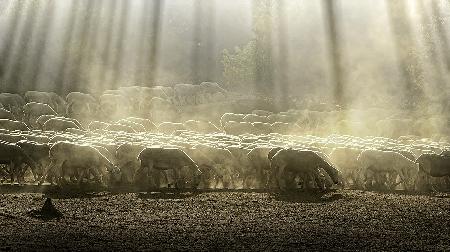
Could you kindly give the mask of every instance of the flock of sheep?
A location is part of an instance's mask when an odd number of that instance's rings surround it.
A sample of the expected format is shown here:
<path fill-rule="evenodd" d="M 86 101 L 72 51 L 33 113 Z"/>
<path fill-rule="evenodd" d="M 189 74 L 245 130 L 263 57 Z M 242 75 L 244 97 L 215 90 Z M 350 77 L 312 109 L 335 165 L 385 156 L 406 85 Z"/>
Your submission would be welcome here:
<path fill-rule="evenodd" d="M 125 87 L 95 95 L 73 92 L 63 98 L 52 92 L 27 91 L 24 95 L 0 93 L 0 183 L 48 183 L 60 185 L 94 183 L 109 186 L 131 185 L 146 189 L 155 189 L 163 187 L 188 188 L 261 188 L 286 190 L 300 187 L 305 189 L 316 188 L 325 189 L 339 186 L 367 189 L 446 190 L 450 188 L 450 165 L 449 118 L 444 116 L 413 118 L 404 112 L 377 108 L 365 110 L 347 110 L 324 106 L 320 109 L 300 108 L 276 113 L 261 109 L 261 103 L 268 104 L 267 100 L 253 97 L 237 97 L 214 83 L 205 82 L 199 85 L 179 84 L 172 87 Z"/>

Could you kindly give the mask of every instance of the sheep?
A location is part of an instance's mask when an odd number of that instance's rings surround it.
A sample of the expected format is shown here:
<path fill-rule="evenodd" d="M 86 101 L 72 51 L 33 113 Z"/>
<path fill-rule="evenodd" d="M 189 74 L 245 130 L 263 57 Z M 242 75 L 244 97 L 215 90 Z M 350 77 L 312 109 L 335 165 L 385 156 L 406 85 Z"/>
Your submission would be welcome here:
<path fill-rule="evenodd" d="M 4 119 L 15 120 L 15 116 L 9 111 L 3 108 L 0 108 L 0 119 Z"/>
<path fill-rule="evenodd" d="M 116 166 L 96 149 L 92 146 L 65 142 L 56 142 L 50 147 L 49 156 L 51 162 L 45 173 L 49 177 L 49 182 L 53 183 L 53 178 L 57 179 L 58 184 L 63 184 L 66 174 L 72 179 L 76 179 L 80 184 L 84 178 L 89 179 L 89 175 L 93 175 L 95 180 L 101 184 L 103 184 L 105 179 L 107 179 L 110 174 L 103 172 L 106 171 L 112 173 L 118 170 Z"/>
<path fill-rule="evenodd" d="M 67 93 L 66 100 L 69 103 L 67 104 L 79 103 L 83 103 L 89 106 L 88 107 L 88 108 L 90 107 L 89 105 L 95 104 L 96 102 L 95 98 L 92 95 L 79 92 L 72 92 L 68 94 Z"/>
<path fill-rule="evenodd" d="M 272 123 L 278 122 L 289 123 L 294 123 L 298 120 L 297 119 L 295 116 L 289 115 L 287 115 L 273 114 L 268 116 L 267 117 L 267 122 Z"/>
<path fill-rule="evenodd" d="M 160 98 L 167 99 L 169 95 L 170 94 L 166 94 L 166 93 L 162 87 L 143 87 L 141 88 L 142 100 L 150 100 L 154 97 L 158 97 Z"/>
<path fill-rule="evenodd" d="M 27 139 L 26 140 L 37 143 L 41 144 L 45 144 L 49 142 L 50 138 L 51 137 L 41 134 L 37 135 L 29 135 L 23 136 Z"/>
<path fill-rule="evenodd" d="M 24 95 L 26 102 L 34 102 L 43 103 L 49 105 L 51 105 L 51 101 L 49 96 L 48 96 L 46 92 L 34 91 L 26 91 Z"/>
<path fill-rule="evenodd" d="M 44 171 L 50 163 L 49 157 L 49 153 L 50 147 L 48 144 L 41 144 L 39 143 L 26 140 L 22 140 L 18 142 L 17 143 L 17 144 L 23 151 L 26 154 L 38 165 L 35 171 L 32 170 L 35 181 L 39 181 L 42 180 L 44 174 L 43 173 Z"/>
<path fill-rule="evenodd" d="M 122 182 L 122 172 L 118 166 L 117 165 L 117 161 L 115 153 L 116 148 L 112 148 L 113 152 L 109 150 L 107 145 L 104 145 L 96 143 L 90 143 L 89 145 L 93 147 L 110 162 L 110 165 L 106 165 L 101 167 L 101 173 L 105 182 L 105 184 L 110 185 L 114 185 L 118 184 Z"/>
<path fill-rule="evenodd" d="M 32 116 L 37 118 L 38 117 L 42 115 L 55 115 L 56 117 L 57 113 L 47 104 L 40 103 L 34 102 L 30 102 L 26 104 L 25 104 L 23 108 L 25 116 Z"/>
<path fill-rule="evenodd" d="M 7 119 L 0 119 L 0 128 L 3 129 L 11 130 L 12 131 L 17 130 L 24 131 L 28 131 L 29 129 L 25 123 L 19 121 L 15 121 Z"/>
<path fill-rule="evenodd" d="M 146 131 L 145 127 L 141 124 L 136 122 L 129 121 L 128 119 L 122 119 L 116 122 L 116 124 L 132 127 L 131 128 L 136 132 L 146 132 Z"/>
<path fill-rule="evenodd" d="M 145 148 L 145 146 L 128 143 L 125 143 L 117 147 L 115 154 L 117 162 L 117 166 L 122 173 L 122 177 L 121 182 L 130 184 L 133 183 L 135 178 L 134 177 L 137 170 L 139 169 L 140 165 L 138 158 L 139 153 Z"/>
<path fill-rule="evenodd" d="M 295 123 L 287 123 L 279 122 L 275 122 L 271 124 L 271 126 L 272 132 L 282 134 L 288 135 L 291 134 L 296 134 L 301 132 L 301 128 Z"/>
<path fill-rule="evenodd" d="M 10 167 L 9 172 L 11 183 L 14 183 L 14 178 L 16 178 L 19 183 L 23 183 L 24 177 L 23 177 L 26 170 L 25 167 L 27 164 L 31 169 L 34 174 L 38 174 L 38 167 L 36 163 L 25 153 L 21 147 L 17 145 L 12 143 L 2 142 L 0 140 L 0 164 L 6 165 Z"/>
<path fill-rule="evenodd" d="M 262 110 L 254 110 L 253 109 L 252 114 L 260 116 L 262 116 L 266 117 L 273 114 L 273 112 Z"/>
<path fill-rule="evenodd" d="M 188 130 L 193 131 L 204 133 L 213 133 L 220 132 L 220 131 L 215 125 L 210 122 L 205 122 L 193 120 L 189 120 L 184 123 L 183 124 L 184 128 Z"/>
<path fill-rule="evenodd" d="M 80 121 L 85 122 L 89 118 L 97 114 L 99 105 L 96 100 L 92 95 L 79 92 L 70 92 L 66 97 L 67 102 L 66 111 L 66 115 L 69 117 L 74 118 Z"/>
<path fill-rule="evenodd" d="M 221 127 L 224 128 L 226 124 L 227 123 L 231 121 L 238 122 L 243 122 L 246 115 L 244 114 L 243 114 L 226 113 L 222 115 L 221 120 L 220 118 Z"/>
<path fill-rule="evenodd" d="M 105 129 L 105 130 L 110 131 L 121 132 L 132 133 L 136 133 L 136 131 L 131 127 L 126 125 L 116 124 L 109 124 Z"/>
<path fill-rule="evenodd" d="M 313 151 L 305 150 L 282 149 L 275 154 L 270 161 L 271 169 L 275 175 L 278 186 L 282 191 L 290 187 L 294 186 L 294 180 L 296 175 L 300 175 L 305 183 L 305 188 L 309 187 L 308 179 L 315 182 L 318 187 L 323 190 L 325 186 L 329 187 L 329 185 L 325 185 L 327 181 L 322 178 L 319 168 L 323 169 L 330 178 L 334 184 L 338 184 L 340 180 L 340 172 L 334 165 L 323 158 L 323 156 Z"/>
<path fill-rule="evenodd" d="M 88 126 L 88 128 L 91 132 L 92 131 L 100 129 L 103 130 L 107 128 L 110 124 L 110 123 L 103 122 L 97 121 L 91 121 Z"/>
<path fill-rule="evenodd" d="M 269 152 L 273 149 L 270 147 L 257 147 L 248 152 L 247 156 L 250 161 L 251 165 L 251 169 L 246 171 L 244 182 L 244 187 L 249 187 L 247 179 L 254 177 L 257 187 L 266 186 L 268 182 L 270 167 Z"/>
<path fill-rule="evenodd" d="M 389 137 L 393 138 L 397 138 L 402 135 L 410 135 L 413 122 L 411 119 L 382 119 L 384 120 L 380 120 L 375 124 L 379 136 Z"/>
<path fill-rule="evenodd" d="M 46 121 L 43 126 L 43 130 L 46 131 L 64 131 L 70 128 L 79 129 L 80 129 L 78 125 L 72 121 L 64 118 L 54 117 L 56 118 L 51 118 Z"/>
<path fill-rule="evenodd" d="M 21 140 L 25 140 L 26 138 L 24 136 L 16 134 L 6 133 L 0 133 L 0 141 L 12 143 L 16 143 Z"/>
<path fill-rule="evenodd" d="M 99 116 L 104 120 L 116 120 L 130 114 L 132 110 L 132 105 L 128 99 L 122 95 L 104 94 L 99 97 Z"/>
<path fill-rule="evenodd" d="M 38 128 L 43 129 L 44 123 L 45 125 L 45 122 L 52 118 L 57 117 L 54 115 L 43 115 L 39 116 L 36 120 L 37 129 Z"/>
<path fill-rule="evenodd" d="M 418 172 L 418 168 L 414 162 L 415 161 L 410 160 L 399 153 L 392 151 L 369 150 L 365 150 L 358 156 L 357 161 L 359 166 L 360 174 L 364 176 L 364 188 L 368 189 L 373 186 L 384 186 L 387 181 L 386 176 L 400 177 L 400 181 L 407 190 L 411 189 L 414 184 L 414 179 Z M 392 189 L 397 185 L 389 184 L 388 187 Z M 394 181 L 393 179 L 389 178 L 389 181 Z"/>
<path fill-rule="evenodd" d="M 201 181 L 201 185 L 205 188 L 216 188 L 222 182 L 223 187 L 227 188 L 231 181 L 231 177 L 225 177 L 222 171 L 217 168 L 213 160 L 199 149 L 195 148 L 186 148 L 184 150 L 188 156 L 192 158 L 192 159 L 198 166 L 202 174 Z"/>
<path fill-rule="evenodd" d="M 234 165 L 233 160 L 233 155 L 229 150 L 220 148 L 215 148 L 203 145 L 198 145 L 194 147 L 205 155 L 210 161 L 210 165 L 214 169 L 216 174 L 219 176 L 221 181 L 224 188 L 234 188 L 236 179 L 237 172 Z M 216 181 L 216 185 L 220 181 Z"/>
<path fill-rule="evenodd" d="M 354 148 L 340 147 L 332 150 L 332 151 L 329 155 L 330 160 L 338 167 L 342 173 L 343 177 L 347 183 L 352 182 L 355 186 L 362 182 L 358 180 L 358 165 L 357 160 L 359 155 L 361 154 L 362 150 Z"/>
<path fill-rule="evenodd" d="M 155 132 L 157 128 L 156 126 L 151 120 L 142 118 L 133 117 L 129 117 L 125 120 L 132 122 L 137 123 L 143 126 L 147 132 Z"/>
<path fill-rule="evenodd" d="M 25 103 L 24 99 L 19 95 L 18 94 L 2 93 L 0 95 L 0 104 L 2 104 L 3 108 L 9 111 L 13 114 L 16 119 L 20 118 L 22 114 L 22 109 Z"/>
<path fill-rule="evenodd" d="M 363 136 L 367 134 L 368 130 L 366 126 L 363 122 L 346 120 L 341 120 L 336 123 L 336 127 L 337 133 L 344 134 L 350 134 L 358 136 Z"/>
<path fill-rule="evenodd" d="M 73 135 L 78 135 L 83 136 L 87 134 L 87 132 L 83 130 L 75 128 L 66 128 L 68 129 L 64 130 L 64 133 L 67 133 Z"/>
<path fill-rule="evenodd" d="M 144 148 L 139 154 L 138 159 L 142 163 L 135 176 L 150 179 L 150 188 L 159 187 L 159 177 L 158 173 L 161 171 L 166 171 L 171 174 L 172 181 L 169 181 L 168 185 L 174 184 L 176 188 L 184 188 L 187 183 L 193 188 L 197 188 L 201 180 L 201 172 L 198 168 L 197 164 L 183 151 L 177 148 L 161 148 L 156 147 L 152 148 Z M 188 166 L 188 170 L 184 168 Z"/>
<path fill-rule="evenodd" d="M 248 133 L 257 133 L 254 127 L 251 123 L 243 122 L 238 122 L 230 121 L 225 124 L 224 129 L 227 134 L 238 135 L 240 135 Z"/>
<path fill-rule="evenodd" d="M 162 122 L 162 123 L 158 125 L 157 130 L 158 128 L 158 132 L 166 134 L 173 134 L 175 131 L 180 130 L 185 130 L 185 128 L 182 123 L 164 122 Z"/>
<path fill-rule="evenodd" d="M 255 134 L 261 135 L 268 134 L 272 133 L 272 129 L 271 124 L 259 122 L 255 122 L 251 123 L 255 131 Z"/>
<path fill-rule="evenodd" d="M 423 154 L 415 161 L 419 166 L 419 175 L 417 176 L 416 185 L 415 185 L 417 190 L 423 190 L 425 186 L 428 186 L 432 180 L 436 181 L 443 180 L 446 185 L 446 189 L 450 188 L 450 156 L 446 155 L 430 154 Z"/>
<path fill-rule="evenodd" d="M 253 167 L 251 162 L 248 157 L 248 153 L 250 150 L 238 145 L 234 145 L 227 147 L 227 148 L 231 153 L 233 157 L 232 162 L 233 160 L 233 165 L 235 170 L 239 175 L 243 182 L 243 187 L 248 187 L 249 181 L 248 183 L 248 179 L 252 176 L 251 172 Z"/>
<path fill-rule="evenodd" d="M 185 84 L 176 84 L 174 87 L 175 97 L 181 106 L 190 105 L 194 105 L 198 104 L 197 97 L 201 90 L 201 88 L 199 85 Z"/>
<path fill-rule="evenodd" d="M 267 119 L 269 118 L 265 116 L 261 116 L 253 114 L 248 114 L 242 119 L 246 122 L 252 123 L 257 122 L 261 122 L 266 123 L 270 120 Z"/>
<path fill-rule="evenodd" d="M 53 144 L 57 142 L 73 142 L 76 140 L 72 137 L 70 137 L 66 135 L 56 135 L 52 136 L 49 140 L 48 143 Z"/>

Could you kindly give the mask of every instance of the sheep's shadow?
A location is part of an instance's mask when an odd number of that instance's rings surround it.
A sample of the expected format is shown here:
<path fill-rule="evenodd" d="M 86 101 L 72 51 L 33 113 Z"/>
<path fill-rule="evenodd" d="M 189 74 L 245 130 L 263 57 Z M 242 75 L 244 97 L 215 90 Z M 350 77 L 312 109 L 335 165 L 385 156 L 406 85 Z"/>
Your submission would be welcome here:
<path fill-rule="evenodd" d="M 199 191 L 180 191 L 172 190 L 170 191 L 164 190 L 162 191 L 158 191 L 138 192 L 137 194 L 138 198 L 143 199 L 154 199 L 158 200 L 173 199 L 184 199 L 192 197 L 194 197 L 202 193 Z"/>
<path fill-rule="evenodd" d="M 50 197 L 56 199 L 81 199 L 98 198 L 107 196 L 110 193 L 106 192 L 70 192 L 63 191 L 59 192 L 46 192 L 43 197 Z"/>
<path fill-rule="evenodd" d="M 442 199 L 450 198 L 450 193 L 446 192 L 448 193 L 439 193 L 435 195 L 431 196 L 433 197 L 438 198 L 444 198 Z"/>
<path fill-rule="evenodd" d="M 336 193 L 336 190 L 329 190 L 325 191 L 319 190 L 305 190 L 297 189 L 295 190 L 283 191 L 271 193 L 275 200 L 279 201 L 299 203 L 330 203 L 345 197 L 340 193 Z"/>
<path fill-rule="evenodd" d="M 42 192 L 46 190 L 46 187 L 44 186 L 33 185 L 27 184 L 22 185 L 16 184 L 0 184 L 0 193 L 3 194 L 12 194 L 29 193 Z"/>
<path fill-rule="evenodd" d="M 446 190 L 447 191 L 429 190 L 420 191 L 406 190 L 370 190 L 370 192 L 372 192 L 382 194 L 389 194 L 403 196 L 425 196 L 439 198 L 450 198 L 450 191 Z"/>
<path fill-rule="evenodd" d="M 93 186 L 82 187 L 74 185 L 68 186 L 51 186 L 47 188 L 43 192 L 44 195 L 48 197 L 57 199 L 88 198 L 94 198 L 103 197 L 110 193 L 105 187 Z"/>

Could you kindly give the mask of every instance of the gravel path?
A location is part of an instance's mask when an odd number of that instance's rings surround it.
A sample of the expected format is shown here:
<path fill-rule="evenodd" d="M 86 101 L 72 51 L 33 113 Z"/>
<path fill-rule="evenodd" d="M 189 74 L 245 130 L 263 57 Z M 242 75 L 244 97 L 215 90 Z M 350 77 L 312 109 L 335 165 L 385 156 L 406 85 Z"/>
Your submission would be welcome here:
<path fill-rule="evenodd" d="M 0 250 L 105 250 L 219 250 L 295 250 L 304 249 L 315 250 L 450 250 L 450 194 L 411 195 L 400 193 L 367 192 L 348 190 L 339 190 L 324 194 L 316 193 L 295 192 L 287 194 L 244 192 L 164 193 L 101 193 L 74 195 L 52 195 L 54 206 L 64 214 L 64 218 L 45 221 L 31 216 L 30 211 L 41 207 L 45 199 L 43 194 L 32 193 L 0 194 Z"/>

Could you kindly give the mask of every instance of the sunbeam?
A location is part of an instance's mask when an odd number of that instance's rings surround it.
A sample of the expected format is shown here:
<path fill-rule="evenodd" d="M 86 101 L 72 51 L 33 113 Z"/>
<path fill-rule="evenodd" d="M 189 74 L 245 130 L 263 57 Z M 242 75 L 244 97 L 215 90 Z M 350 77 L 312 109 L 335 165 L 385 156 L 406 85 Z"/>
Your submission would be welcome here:
<path fill-rule="evenodd" d="M 0 0 L 0 251 L 82 250 L 93 251 L 192 251 L 302 251 L 354 251 L 365 250 L 386 251 L 450 251 L 448 194 L 450 187 L 450 1 L 445 0 L 65 0 Z"/>

